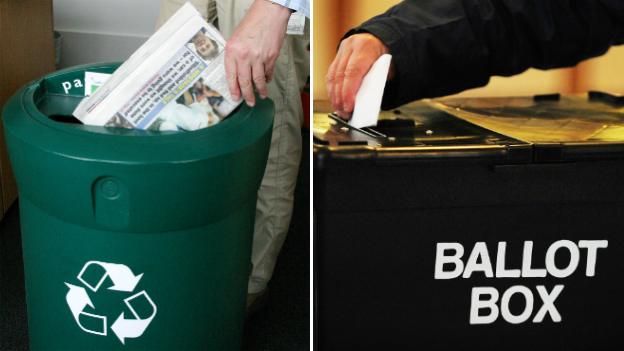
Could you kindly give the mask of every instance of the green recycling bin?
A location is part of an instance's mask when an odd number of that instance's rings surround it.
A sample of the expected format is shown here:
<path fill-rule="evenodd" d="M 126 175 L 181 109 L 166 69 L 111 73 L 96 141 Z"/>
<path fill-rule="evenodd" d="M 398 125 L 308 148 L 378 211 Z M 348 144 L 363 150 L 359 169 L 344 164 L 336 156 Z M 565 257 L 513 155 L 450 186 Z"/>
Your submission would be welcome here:
<path fill-rule="evenodd" d="M 2 114 L 9 154 L 18 185 L 21 220 L 30 350 L 237 350 L 241 349 L 247 282 L 251 267 L 250 258 L 257 192 L 263 175 L 270 145 L 274 108 L 270 100 L 259 100 L 253 109 L 242 106 L 239 111 L 213 127 L 191 132 L 153 132 L 89 126 L 69 122 L 73 110 L 84 95 L 85 71 L 111 73 L 117 68 L 117 63 L 75 67 L 57 72 L 30 83 L 9 100 Z"/>

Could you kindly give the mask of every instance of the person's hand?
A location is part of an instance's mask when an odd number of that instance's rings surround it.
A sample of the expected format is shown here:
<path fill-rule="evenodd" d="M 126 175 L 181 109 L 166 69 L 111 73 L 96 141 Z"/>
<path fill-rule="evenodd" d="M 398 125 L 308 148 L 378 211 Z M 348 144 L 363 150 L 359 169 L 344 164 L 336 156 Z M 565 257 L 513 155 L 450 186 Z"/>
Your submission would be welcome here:
<path fill-rule="evenodd" d="M 329 98 L 333 108 L 341 117 L 348 118 L 354 109 L 355 100 L 355 96 L 360 87 L 363 79 L 377 59 L 384 54 L 389 53 L 389 50 L 384 43 L 372 34 L 364 33 L 353 35 L 343 40 L 340 45 L 337 54 L 329 68 L 326 81 Z"/>
<path fill-rule="evenodd" d="M 278 4 L 273 3 L 267 0 L 255 0 L 242 21 L 226 44 L 225 55 L 225 68 L 230 92 L 234 100 L 240 100 L 241 94 L 249 106 L 253 106 L 255 102 L 254 85 L 263 99 L 268 96 L 267 83 L 271 81 L 273 74 L 275 62 L 278 56 L 285 37 L 288 21 L 291 14 L 291 10 Z"/>

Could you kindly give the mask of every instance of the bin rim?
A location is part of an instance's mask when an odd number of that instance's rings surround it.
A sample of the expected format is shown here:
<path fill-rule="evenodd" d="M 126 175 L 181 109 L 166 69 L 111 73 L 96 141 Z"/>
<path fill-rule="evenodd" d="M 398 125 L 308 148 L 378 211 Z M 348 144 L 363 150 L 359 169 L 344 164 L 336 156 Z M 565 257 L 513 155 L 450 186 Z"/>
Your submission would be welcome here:
<path fill-rule="evenodd" d="M 243 103 L 232 115 L 213 126 L 194 131 L 172 132 L 153 131 L 72 124 L 55 121 L 50 118 L 39 109 L 34 95 L 44 89 L 43 84 L 47 79 L 58 78 L 75 71 L 90 71 L 115 70 L 120 63 L 100 63 L 72 67 L 54 72 L 39 78 L 22 87 L 7 103 L 3 112 L 3 120 L 6 131 L 14 134 L 25 142 L 46 149 L 54 148 L 59 154 L 82 159 L 89 158 L 111 162 L 133 163 L 133 158 L 118 152 L 108 152 L 109 158 L 103 149 L 91 157 L 88 150 L 75 146 L 85 144 L 85 139 L 90 139 L 86 144 L 101 143 L 114 143 L 118 149 L 126 149 L 130 146 L 153 149 L 153 153 L 162 156 L 153 158 L 151 163 L 166 162 L 182 162 L 198 160 L 230 153 L 245 147 L 252 143 L 263 133 L 272 126 L 274 109 L 271 99 L 258 99 L 256 104 L 252 109 Z M 49 134 L 51 130 L 58 133 L 62 133 L 62 137 L 27 138 Z M 271 118 L 260 118 L 268 113 Z M 46 93 L 57 96 L 62 94 Z M 146 163 L 143 158 L 140 163 Z"/>

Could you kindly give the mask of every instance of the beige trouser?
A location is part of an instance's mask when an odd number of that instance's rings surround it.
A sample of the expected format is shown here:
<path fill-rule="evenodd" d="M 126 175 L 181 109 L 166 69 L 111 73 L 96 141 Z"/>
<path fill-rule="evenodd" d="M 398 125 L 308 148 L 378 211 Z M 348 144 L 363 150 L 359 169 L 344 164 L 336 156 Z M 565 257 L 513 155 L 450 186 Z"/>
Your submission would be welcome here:
<path fill-rule="evenodd" d="M 309 22 L 306 22 L 306 34 L 302 36 L 287 35 L 275 66 L 274 77 L 268 86 L 269 96 L 275 104 L 275 117 L 270 152 L 266 169 L 258 195 L 252 253 L 253 270 L 249 282 L 248 293 L 256 293 L 265 289 L 273 273 L 276 261 L 288 231 L 292 213 L 294 193 L 301 154 L 301 127 L 303 120 L 303 114 L 300 97 L 300 92 L 309 73 L 309 54 L 306 49 L 309 41 Z M 237 25 L 243 18 L 253 0 L 216 0 L 219 29 L 228 40 Z M 159 22 L 159 26 L 187 1 L 184 0 L 162 0 Z M 209 0 L 192 0 L 193 5 L 207 18 L 211 18 L 215 15 L 208 8 Z"/>

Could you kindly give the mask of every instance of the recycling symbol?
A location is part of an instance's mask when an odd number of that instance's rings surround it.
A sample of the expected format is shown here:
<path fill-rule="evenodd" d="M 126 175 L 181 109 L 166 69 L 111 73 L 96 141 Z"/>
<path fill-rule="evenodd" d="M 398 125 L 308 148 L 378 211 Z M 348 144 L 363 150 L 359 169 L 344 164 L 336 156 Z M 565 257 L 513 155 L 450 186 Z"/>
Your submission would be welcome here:
<path fill-rule="evenodd" d="M 133 293 L 144 273 L 135 276 L 130 268 L 122 264 L 109 263 L 96 261 L 89 261 L 84 265 L 77 278 L 81 283 L 94 293 L 98 292 L 107 277 L 114 284 L 106 289 L 108 290 L 129 293 Z M 157 313 L 157 307 L 144 289 L 122 300 L 132 314 L 127 315 L 122 311 L 118 318 L 110 325 L 110 329 L 125 346 L 125 338 L 138 338 L 143 334 Z M 84 332 L 107 337 L 109 325 L 106 316 L 85 312 L 87 306 L 94 310 L 96 309 L 86 289 L 82 286 L 75 285 L 65 282 L 65 284 L 69 289 L 66 295 L 66 301 L 77 324 Z M 152 312 L 145 316 L 139 316 L 132 303 L 142 306 L 151 306 Z M 86 275 L 90 279 L 85 279 Z"/>

